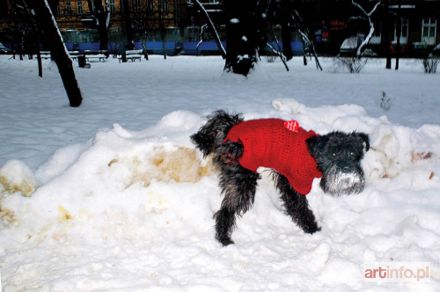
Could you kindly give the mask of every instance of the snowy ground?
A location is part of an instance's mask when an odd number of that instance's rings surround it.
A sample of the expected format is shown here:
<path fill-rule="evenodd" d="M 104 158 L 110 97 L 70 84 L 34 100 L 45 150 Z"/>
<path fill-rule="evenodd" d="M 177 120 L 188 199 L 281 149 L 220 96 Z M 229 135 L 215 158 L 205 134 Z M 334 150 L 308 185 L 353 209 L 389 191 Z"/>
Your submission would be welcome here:
<path fill-rule="evenodd" d="M 200 58 L 182 57 L 163 59 L 154 56 L 149 62 L 120 64 L 114 60 L 104 63 L 93 63 L 91 69 L 76 70 L 85 98 L 83 105 L 77 109 L 70 108 L 54 63 L 45 62 L 45 78 L 41 80 L 36 76 L 36 64 L 32 61 L 19 62 L 0 56 L 0 271 L 3 291 L 314 291 L 391 290 L 438 291 L 440 287 L 440 119 L 440 74 L 425 75 L 419 61 L 405 60 L 400 71 L 385 71 L 383 60 L 371 60 L 361 74 L 352 75 L 341 71 L 330 59 L 323 59 L 324 72 L 316 71 L 313 65 L 303 67 L 301 58 L 290 61 L 291 72 L 285 72 L 281 64 L 261 62 L 256 71 L 248 78 L 222 73 L 223 61 L 217 57 Z M 308 198 L 322 228 L 316 235 L 306 235 L 284 215 L 277 194 L 265 172 L 259 186 L 254 207 L 240 219 L 233 235 L 236 245 L 222 248 L 214 239 L 212 214 L 217 210 L 221 199 L 212 167 L 195 151 L 188 138 L 203 122 L 205 114 L 220 108 L 245 113 L 246 118 L 267 117 L 295 118 L 305 127 L 323 133 L 336 129 L 347 131 L 359 130 L 369 133 L 373 149 L 367 153 L 364 163 L 367 180 L 366 190 L 358 196 L 334 198 L 324 194 L 316 184 Z M 428 265 L 431 272 L 431 279 L 365 280 L 365 269 L 377 267 L 377 263 L 415 268 Z M 391 102 L 387 111 L 380 105 L 383 91 Z"/>

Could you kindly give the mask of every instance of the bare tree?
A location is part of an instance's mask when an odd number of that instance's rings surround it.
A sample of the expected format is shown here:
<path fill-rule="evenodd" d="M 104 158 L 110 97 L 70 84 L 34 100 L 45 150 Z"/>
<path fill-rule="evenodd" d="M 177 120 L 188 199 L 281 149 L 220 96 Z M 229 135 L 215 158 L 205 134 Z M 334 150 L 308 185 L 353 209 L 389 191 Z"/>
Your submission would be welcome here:
<path fill-rule="evenodd" d="M 44 40 L 49 44 L 52 56 L 57 66 L 71 106 L 76 107 L 80 106 L 82 101 L 82 95 L 76 78 L 71 59 L 69 55 L 61 34 L 58 27 L 47 0 L 25 0 L 24 3 L 29 7 L 30 17 L 33 18 L 38 25 L 42 33 Z"/>
<path fill-rule="evenodd" d="M 159 7 L 158 15 L 159 27 L 160 36 L 162 41 L 162 46 L 163 56 L 165 60 L 167 58 L 166 45 L 166 31 L 163 16 L 164 9 L 163 8 L 164 2 L 162 2 L 166 0 L 160 0 Z"/>
<path fill-rule="evenodd" d="M 285 67 L 286 71 L 290 70 L 287 63 L 293 56 L 290 44 L 290 32 L 286 35 L 286 27 L 291 25 L 286 23 L 286 16 L 283 12 L 282 23 L 282 29 L 281 38 L 283 45 L 282 47 L 281 44 L 273 28 L 271 15 L 273 14 L 274 10 L 281 10 L 275 8 L 277 3 L 270 1 L 260 1 L 258 7 L 257 13 L 262 16 L 260 19 L 261 23 L 259 26 L 259 34 L 258 43 L 261 48 L 268 47 L 270 52 L 275 55 L 279 57 Z M 281 1 L 281 7 L 285 2 L 285 0 Z M 273 40 L 274 44 L 269 41 L 270 37 Z M 276 46 L 275 48 L 274 43 Z"/>
<path fill-rule="evenodd" d="M 43 69 L 40 50 L 41 32 L 38 24 L 36 21 L 35 17 L 28 17 L 33 15 L 31 8 L 27 4 L 25 0 L 20 0 L 15 2 L 15 14 L 23 16 L 23 14 L 27 16 L 26 18 L 25 16 L 21 25 L 21 32 L 23 36 L 21 46 L 20 44 L 21 52 L 21 57 L 24 52 L 25 48 L 25 42 L 31 44 L 26 50 L 29 55 L 29 59 L 33 59 L 33 54 L 37 54 L 38 73 L 39 77 L 43 77 Z"/>
<path fill-rule="evenodd" d="M 391 69 L 391 58 L 390 45 L 391 47 L 390 35 L 389 33 L 391 29 L 392 25 L 391 19 L 389 11 L 389 0 L 384 0 L 384 7 L 382 15 L 383 22 L 382 29 L 383 40 L 385 56 L 386 56 L 386 69 Z"/>
<path fill-rule="evenodd" d="M 304 22 L 299 14 L 297 10 L 292 10 L 291 15 L 292 24 L 290 25 L 294 28 L 293 29 L 297 31 L 301 38 L 305 48 L 304 51 L 304 60 L 305 65 L 307 63 L 306 59 L 306 55 L 308 54 L 314 57 L 316 66 L 318 70 L 323 70 L 318 58 L 318 56 L 316 52 L 315 46 L 310 35 L 311 35 L 308 29 L 305 25 Z"/>
<path fill-rule="evenodd" d="M 356 19 L 367 20 L 369 25 L 369 29 L 367 34 L 363 39 L 358 36 L 348 38 L 342 43 L 341 47 L 340 52 L 336 58 L 337 62 L 348 69 L 350 73 L 359 73 L 364 67 L 368 59 L 362 58 L 366 47 L 369 43 L 374 33 L 374 24 L 372 20 L 372 15 L 374 14 L 381 3 L 381 0 L 375 0 L 371 1 L 370 5 L 371 9 L 369 11 L 363 6 L 355 0 L 351 0 L 352 4 L 356 7 L 362 12 L 362 16 L 356 16 L 350 17 L 350 20 Z"/>
<path fill-rule="evenodd" d="M 145 53 L 147 49 L 146 45 L 148 32 L 150 28 L 149 26 L 151 22 L 150 19 L 152 16 L 153 11 L 149 9 L 153 7 L 148 7 L 148 2 L 141 2 L 139 6 L 133 6 L 133 9 L 131 9 L 130 20 L 136 33 L 138 33 L 142 40 L 141 44 Z"/>
<path fill-rule="evenodd" d="M 292 32 L 291 27 L 291 14 L 292 10 L 291 3 L 289 0 L 281 0 L 280 10 L 281 22 L 281 32 L 283 47 L 283 53 L 287 60 L 289 60 L 293 58 L 293 52 L 291 46 L 291 40 L 292 42 L 291 35 Z"/>
<path fill-rule="evenodd" d="M 200 1 L 196 0 L 189 0 L 189 4 L 193 4 L 197 6 L 201 11 L 204 15 L 207 21 L 207 25 L 210 29 L 213 35 L 216 42 L 218 48 L 224 60 L 225 58 L 226 60 L 226 51 L 222 43 L 218 32 L 212 20 L 207 11 Z"/>
<path fill-rule="evenodd" d="M 87 0 L 89 10 L 94 21 L 94 27 L 97 28 L 100 38 L 100 50 L 108 50 L 108 44 L 109 40 L 108 36 L 108 32 L 110 25 L 111 13 L 110 4 L 109 0 L 104 0 L 104 5 L 102 0 Z"/>
<path fill-rule="evenodd" d="M 291 47 L 292 33 L 294 31 L 298 32 L 304 42 L 307 52 L 314 55 L 318 70 L 323 68 L 319 63 L 313 43 L 309 37 L 309 33 L 298 14 L 293 8 L 290 0 L 281 0 L 277 1 L 263 0 L 244 0 L 238 1 L 228 0 L 224 0 L 223 4 L 226 22 L 226 36 L 227 44 L 226 53 L 225 70 L 244 75 L 248 74 L 258 60 L 259 54 L 264 48 L 268 47 L 273 54 L 279 56 L 285 67 L 288 71 L 287 61 L 293 57 L 293 52 Z M 279 41 L 272 28 L 274 24 L 281 24 L 281 41 Z M 268 37 L 271 35 L 276 45 L 268 42 Z"/>
<path fill-rule="evenodd" d="M 374 24 L 371 17 L 375 12 L 381 3 L 381 1 L 375 1 L 375 2 L 372 8 L 369 12 L 360 4 L 354 0 L 352 0 L 352 4 L 356 7 L 359 8 L 368 22 L 370 27 L 369 31 L 367 35 L 360 45 L 358 46 L 356 54 L 357 58 L 361 58 L 365 46 L 368 45 L 374 33 Z"/>
<path fill-rule="evenodd" d="M 398 11 L 396 27 L 396 35 L 397 39 L 396 50 L 396 57 L 395 70 L 398 70 L 399 68 L 400 47 L 401 28 L 401 16 L 400 18 L 401 12 L 401 0 L 398 0 Z"/>
<path fill-rule="evenodd" d="M 264 37 L 258 32 L 261 32 L 261 24 L 266 22 L 260 18 L 264 17 L 259 12 L 257 14 L 259 1 L 253 0 L 243 0 L 239 1 L 229 0 L 224 0 L 223 4 L 226 23 L 226 38 L 227 46 L 226 51 L 225 70 L 240 74 L 247 76 L 257 61 L 257 53 L 260 47 L 260 37 Z"/>
<path fill-rule="evenodd" d="M 125 26 L 125 31 L 127 42 L 126 47 L 129 51 L 130 50 L 134 49 L 134 42 L 132 25 L 131 16 L 131 8 L 128 0 L 122 0 L 121 3 L 121 8 L 123 13 Z"/>

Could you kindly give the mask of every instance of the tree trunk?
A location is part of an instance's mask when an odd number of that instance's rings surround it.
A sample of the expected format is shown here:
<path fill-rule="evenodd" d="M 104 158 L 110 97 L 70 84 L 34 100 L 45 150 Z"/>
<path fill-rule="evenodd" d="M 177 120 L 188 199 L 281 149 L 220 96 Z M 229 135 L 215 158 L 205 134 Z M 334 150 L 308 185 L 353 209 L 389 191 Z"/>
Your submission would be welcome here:
<path fill-rule="evenodd" d="M 227 43 L 226 54 L 225 69 L 241 75 L 247 76 L 257 60 L 257 31 L 256 6 L 257 4 L 255 0 L 243 0 L 239 1 L 229 0 L 224 0 L 224 10 L 226 22 L 226 39 Z"/>
<path fill-rule="evenodd" d="M 70 57 L 68 53 L 54 17 L 48 4 L 47 0 L 28 0 L 28 5 L 33 8 L 35 15 L 32 15 L 36 20 L 43 32 L 43 39 L 49 44 L 52 56 L 57 65 L 61 78 L 70 102 L 70 106 L 75 107 L 80 106 L 82 99 L 82 95 L 76 79 L 75 74 Z"/>
<path fill-rule="evenodd" d="M 38 69 L 38 73 L 39 77 L 43 78 L 43 68 L 42 64 L 41 53 L 39 49 L 37 51 L 37 57 Z"/>
<path fill-rule="evenodd" d="M 401 16 L 400 18 L 401 12 L 401 1 L 399 0 L 398 3 L 398 12 L 396 26 L 396 35 L 397 39 L 396 52 L 396 57 L 395 70 L 397 70 L 399 69 L 400 47 L 401 27 Z"/>
<path fill-rule="evenodd" d="M 391 50 L 390 31 L 390 27 L 391 21 L 389 11 L 389 0 L 385 0 L 384 3 L 383 17 L 381 18 L 384 20 L 382 28 L 383 42 L 384 47 L 383 47 L 386 58 L 386 69 L 391 69 L 391 53 L 390 48 Z"/>
<path fill-rule="evenodd" d="M 289 0 L 282 0 L 281 5 L 281 19 L 282 23 L 281 28 L 282 39 L 283 49 L 283 53 L 286 58 L 286 60 L 290 60 L 293 56 L 293 52 L 291 46 L 291 32 L 290 21 L 292 9 L 291 9 Z"/>
<path fill-rule="evenodd" d="M 167 58 L 166 45 L 166 33 L 162 16 L 163 11 L 162 6 L 162 2 L 164 0 L 162 0 L 160 1 L 159 2 L 159 24 L 160 34 L 162 42 L 162 46 L 163 56 L 165 60 Z"/>
<path fill-rule="evenodd" d="M 122 0 L 123 13 L 124 17 L 126 34 L 127 42 L 127 49 L 130 50 L 134 49 L 134 43 L 132 26 L 131 22 L 130 11 L 129 1 L 127 0 Z"/>
<path fill-rule="evenodd" d="M 107 13 L 109 13 L 105 10 L 101 0 L 95 0 L 94 2 L 96 14 L 96 18 L 98 19 L 98 31 L 100 38 L 100 50 L 107 50 L 108 48 L 108 34 L 107 17 Z"/>

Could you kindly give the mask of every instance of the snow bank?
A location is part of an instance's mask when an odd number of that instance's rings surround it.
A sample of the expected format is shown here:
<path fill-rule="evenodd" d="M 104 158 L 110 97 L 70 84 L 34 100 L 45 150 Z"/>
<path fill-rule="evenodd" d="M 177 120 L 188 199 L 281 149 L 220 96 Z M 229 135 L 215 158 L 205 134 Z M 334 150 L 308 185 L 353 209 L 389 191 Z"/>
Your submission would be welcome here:
<path fill-rule="evenodd" d="M 0 168 L 0 193 L 20 193 L 24 196 L 30 196 L 35 189 L 37 184 L 32 171 L 28 168 L 26 164 L 20 161 L 16 160 L 12 160 L 7 162 L 4 166 Z"/>
<path fill-rule="evenodd" d="M 60 149 L 33 174 L 23 162 L 9 161 L 0 169 L 2 203 L 0 211 L 8 210 L 10 221 L 1 216 L 0 261 L 4 290 L 11 291 L 22 289 L 27 291 L 132 290 L 244 291 L 341 290 L 374 289 L 378 283 L 365 281 L 362 266 L 379 261 L 430 262 L 432 270 L 438 270 L 440 225 L 440 163 L 440 126 L 428 125 L 415 129 L 392 124 L 385 117 L 375 118 L 368 115 L 362 107 L 355 105 L 308 107 L 292 99 L 277 99 L 272 102 L 273 110 L 268 109 L 263 113 L 245 113 L 246 117 L 276 116 L 288 119 L 297 119 L 303 127 L 324 133 L 334 130 L 363 131 L 369 134 L 372 146 L 363 163 L 367 178 L 366 190 L 360 195 L 336 198 L 323 194 L 316 182 L 308 198 L 322 228 L 321 233 L 306 235 L 284 215 L 278 196 L 267 173 L 260 182 L 254 207 L 239 220 L 234 235 L 235 245 L 223 249 L 215 240 L 212 215 L 219 207 L 221 198 L 214 169 L 191 145 L 188 137 L 203 124 L 204 116 L 188 111 L 175 111 L 165 116 L 154 126 L 138 132 L 130 131 L 117 124 L 111 129 L 99 130 L 93 140 Z M 423 289 L 434 291 L 439 287 L 438 277 L 429 281 L 380 283 L 384 290 Z M 10 192 L 10 184 L 31 186 L 28 191 Z M 16 193 L 33 194 L 28 199 Z"/>

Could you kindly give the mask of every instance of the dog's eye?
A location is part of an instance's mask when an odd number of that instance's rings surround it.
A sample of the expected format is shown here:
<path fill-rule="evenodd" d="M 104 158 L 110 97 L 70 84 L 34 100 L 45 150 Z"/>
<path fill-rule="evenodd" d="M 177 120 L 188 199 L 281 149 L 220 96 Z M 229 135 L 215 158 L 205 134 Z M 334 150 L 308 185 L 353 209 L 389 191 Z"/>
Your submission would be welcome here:
<path fill-rule="evenodd" d="M 336 157 L 337 153 L 336 155 L 336 152 L 333 152 L 332 155 L 334 157 Z"/>
<path fill-rule="evenodd" d="M 350 152 L 350 156 L 355 156 L 355 153 L 354 152 Z"/>

